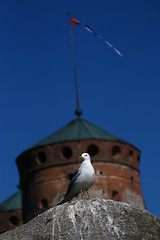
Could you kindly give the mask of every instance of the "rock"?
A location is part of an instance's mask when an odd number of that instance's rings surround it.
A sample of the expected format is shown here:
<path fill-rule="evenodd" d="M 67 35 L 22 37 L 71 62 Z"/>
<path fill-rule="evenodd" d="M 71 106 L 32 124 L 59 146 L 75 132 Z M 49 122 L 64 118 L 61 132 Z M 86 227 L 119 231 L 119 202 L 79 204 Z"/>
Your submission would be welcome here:
<path fill-rule="evenodd" d="M 0 235 L 0 240 L 70 240 L 114 240 L 118 239 L 123 240 L 153 240 L 160 240 L 160 219 L 143 209 L 135 208 L 125 203 L 101 199 L 91 199 L 89 200 L 74 201 L 58 206 L 54 207 L 39 215 L 27 223 L 15 229 L 9 231 Z"/>

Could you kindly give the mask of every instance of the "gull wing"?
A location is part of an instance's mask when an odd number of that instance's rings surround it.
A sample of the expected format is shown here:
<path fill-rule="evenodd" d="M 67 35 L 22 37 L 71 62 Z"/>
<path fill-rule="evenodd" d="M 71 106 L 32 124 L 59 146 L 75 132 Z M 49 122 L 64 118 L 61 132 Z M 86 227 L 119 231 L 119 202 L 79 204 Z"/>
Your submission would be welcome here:
<path fill-rule="evenodd" d="M 68 189 L 65 196 L 65 198 L 72 189 L 74 185 L 74 184 L 78 177 L 81 173 L 80 168 L 78 169 L 72 174 L 72 179 L 71 177 L 70 183 L 68 187 Z"/>
<path fill-rule="evenodd" d="M 59 203 L 57 204 L 60 205 L 66 202 L 66 201 L 70 201 L 71 199 L 77 195 L 77 192 L 75 195 L 74 190 L 72 193 L 72 191 L 74 187 L 74 185 L 77 179 L 81 173 L 81 169 L 80 168 L 76 170 L 72 175 L 72 177 L 69 184 L 68 189 L 63 200 Z"/>

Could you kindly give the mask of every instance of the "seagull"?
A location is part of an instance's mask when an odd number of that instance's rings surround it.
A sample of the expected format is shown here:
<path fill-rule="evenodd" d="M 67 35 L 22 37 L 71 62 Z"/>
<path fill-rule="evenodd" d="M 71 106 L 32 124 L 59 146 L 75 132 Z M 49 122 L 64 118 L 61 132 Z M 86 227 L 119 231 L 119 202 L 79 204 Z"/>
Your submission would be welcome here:
<path fill-rule="evenodd" d="M 73 173 L 72 178 L 68 187 L 68 189 L 63 200 L 57 205 L 59 205 L 71 200 L 80 193 L 87 191 L 89 197 L 88 190 L 93 184 L 95 179 L 95 172 L 93 167 L 91 163 L 91 159 L 89 154 L 87 153 L 83 153 L 79 158 L 83 159 L 83 161 L 78 169 Z"/>

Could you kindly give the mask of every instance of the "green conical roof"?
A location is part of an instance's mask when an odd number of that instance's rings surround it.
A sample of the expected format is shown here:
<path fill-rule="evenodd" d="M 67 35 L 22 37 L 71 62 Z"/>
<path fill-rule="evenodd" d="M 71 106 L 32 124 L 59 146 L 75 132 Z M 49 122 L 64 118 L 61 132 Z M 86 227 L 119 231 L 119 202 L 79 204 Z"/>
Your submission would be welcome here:
<path fill-rule="evenodd" d="M 21 192 L 18 192 L 16 193 L 9 198 L 4 201 L 1 203 L 0 204 L 0 211 L 11 211 L 18 210 L 22 209 L 22 199 Z"/>
<path fill-rule="evenodd" d="M 91 139 L 96 139 L 110 141 L 117 141 L 126 142 L 121 139 L 110 133 L 102 129 L 87 121 L 80 118 L 78 118 L 70 122 L 65 126 L 54 133 L 50 135 L 46 138 L 34 145 L 32 148 L 36 148 L 42 146 L 53 144 L 61 142 L 71 141 L 75 141 Z"/>

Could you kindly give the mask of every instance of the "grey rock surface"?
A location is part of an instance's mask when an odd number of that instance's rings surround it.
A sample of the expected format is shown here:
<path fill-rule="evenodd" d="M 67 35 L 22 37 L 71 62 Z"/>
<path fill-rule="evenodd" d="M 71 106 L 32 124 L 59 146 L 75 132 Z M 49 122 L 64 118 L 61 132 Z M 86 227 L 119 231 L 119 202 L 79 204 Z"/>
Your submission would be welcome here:
<path fill-rule="evenodd" d="M 160 219 L 143 209 L 135 208 L 125 203 L 101 199 L 91 199 L 89 200 L 74 201 L 58 206 L 54 207 L 39 215 L 29 222 L 13 230 L 7 232 L 0 235 L 0 240 L 111 240 L 116 239 L 133 240 L 160 240 Z"/>

